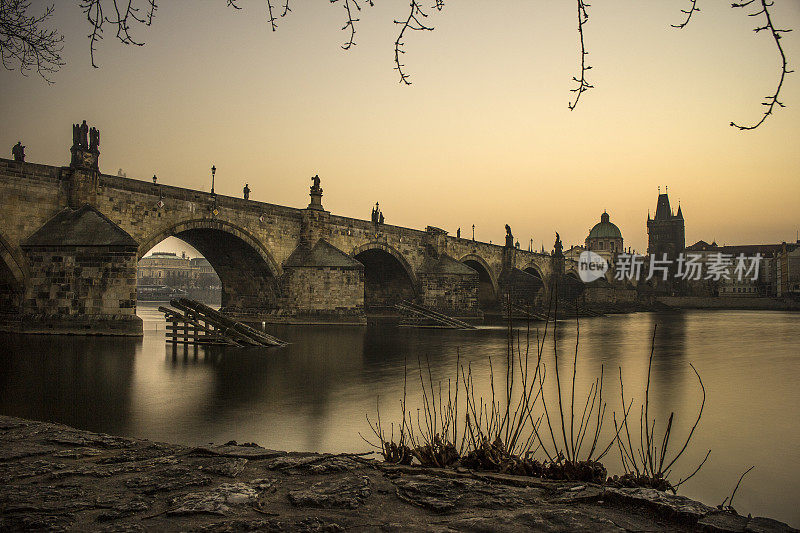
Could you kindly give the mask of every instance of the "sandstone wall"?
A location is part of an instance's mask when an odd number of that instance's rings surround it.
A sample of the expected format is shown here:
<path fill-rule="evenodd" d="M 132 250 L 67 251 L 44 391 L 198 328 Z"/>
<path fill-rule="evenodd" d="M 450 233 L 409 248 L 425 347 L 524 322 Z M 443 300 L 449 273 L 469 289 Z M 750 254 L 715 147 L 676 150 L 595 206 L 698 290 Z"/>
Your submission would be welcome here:
<path fill-rule="evenodd" d="M 424 273 L 420 274 L 420 278 L 422 305 L 447 313 L 455 312 L 460 315 L 475 315 L 478 311 L 478 275 L 476 271 L 474 274 L 468 274 Z"/>
<path fill-rule="evenodd" d="M 362 315 L 364 310 L 364 274 L 362 269 L 348 269 L 332 267 L 291 267 L 286 269 L 282 280 L 284 297 L 281 308 L 285 314 L 300 316 L 341 316 Z"/>
<path fill-rule="evenodd" d="M 77 247 L 35 247 L 24 250 L 30 269 L 30 277 L 22 307 L 23 327 L 39 328 L 56 332 L 78 333 L 83 330 L 99 333 L 98 328 L 121 334 L 141 334 L 141 320 L 135 315 L 136 297 L 136 250 L 93 246 Z"/>

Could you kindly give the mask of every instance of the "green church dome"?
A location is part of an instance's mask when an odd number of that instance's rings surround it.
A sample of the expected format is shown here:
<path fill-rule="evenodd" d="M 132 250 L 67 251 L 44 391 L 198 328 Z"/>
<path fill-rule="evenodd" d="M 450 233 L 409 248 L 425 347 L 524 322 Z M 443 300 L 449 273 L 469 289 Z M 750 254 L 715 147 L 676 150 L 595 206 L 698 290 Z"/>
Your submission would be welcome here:
<path fill-rule="evenodd" d="M 619 229 L 616 225 L 610 222 L 608 213 L 604 212 L 601 216 L 601 221 L 592 228 L 588 237 L 589 239 L 598 238 L 617 238 L 622 239 L 621 231 Z"/>

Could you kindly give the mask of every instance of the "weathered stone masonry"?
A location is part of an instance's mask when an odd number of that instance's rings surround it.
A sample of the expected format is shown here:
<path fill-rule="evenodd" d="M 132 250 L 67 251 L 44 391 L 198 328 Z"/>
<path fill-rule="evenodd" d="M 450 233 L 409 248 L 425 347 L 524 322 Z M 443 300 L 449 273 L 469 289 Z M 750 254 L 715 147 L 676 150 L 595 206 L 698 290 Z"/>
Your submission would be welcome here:
<path fill-rule="evenodd" d="M 28 265 L 29 275 L 22 305 L 20 330 L 31 332 L 84 332 L 96 334 L 138 334 L 141 330 L 141 319 L 136 316 L 136 276 L 138 243 L 92 207 L 87 204 L 76 210 L 65 208 L 21 244 Z"/>
<path fill-rule="evenodd" d="M 135 262 L 167 236 L 177 236 L 199 250 L 211 263 L 223 282 L 223 306 L 233 313 L 255 315 L 363 317 L 365 307 L 389 305 L 402 298 L 462 316 L 479 314 L 479 307 L 497 305 L 509 272 L 526 271 L 542 281 L 528 285 L 541 294 L 564 264 L 553 263 L 552 256 L 452 237 L 432 226 L 424 231 L 338 216 L 324 210 L 319 182 L 311 187 L 311 202 L 304 210 L 99 173 L 99 149 L 73 145 L 69 166 L 59 167 L 0 159 L 0 299 L 7 324 L 9 316 L 27 316 L 29 325 L 41 329 L 83 332 L 102 315 L 107 327 L 94 329 L 97 334 L 115 330 L 109 325 L 117 320 L 120 332 L 137 333 L 141 328 L 127 317 L 135 316 Z M 59 249 L 56 242 L 35 246 L 28 240 L 59 213 L 76 213 L 86 206 L 130 239 L 124 249 L 104 249 L 101 243 L 76 243 L 73 250 Z"/>

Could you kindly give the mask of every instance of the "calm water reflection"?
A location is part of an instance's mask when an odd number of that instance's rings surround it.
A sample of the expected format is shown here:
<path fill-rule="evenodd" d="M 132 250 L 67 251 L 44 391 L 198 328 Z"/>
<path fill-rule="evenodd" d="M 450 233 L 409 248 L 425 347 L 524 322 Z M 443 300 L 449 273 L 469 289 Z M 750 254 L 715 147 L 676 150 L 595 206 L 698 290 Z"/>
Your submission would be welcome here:
<path fill-rule="evenodd" d="M 89 338 L 0 336 L 0 413 L 61 422 L 90 430 L 192 444 L 230 440 L 251 441 L 278 449 L 329 451 L 364 451 L 367 447 L 358 434 L 369 434 L 364 415 L 374 413 L 378 402 L 385 422 L 396 418 L 402 392 L 404 361 L 409 360 L 409 405 L 414 405 L 420 396 L 416 363 L 428 357 L 435 381 L 454 377 L 457 350 L 463 361 L 470 361 L 484 391 L 488 392 L 488 359 L 491 355 L 496 372 L 503 372 L 507 342 L 503 328 L 482 328 L 473 332 L 377 328 L 311 327 L 271 327 L 270 332 L 293 343 L 284 349 L 172 349 L 164 344 L 164 322 L 155 305 L 141 304 L 139 312 L 145 322 L 145 337 L 136 340 Z M 715 505 L 730 493 L 743 469 L 756 464 L 737 493 L 736 506 L 740 512 L 767 515 L 800 526 L 800 512 L 796 505 L 800 489 L 800 314 L 738 311 L 693 312 L 627 315 L 581 320 L 577 394 L 584 394 L 601 365 L 605 365 L 607 410 L 620 410 L 617 367 L 623 367 L 626 395 L 642 399 L 653 326 L 658 324 L 651 393 L 651 411 L 662 425 L 673 409 L 676 413 L 675 443 L 685 436 L 699 407 L 700 391 L 689 361 L 700 371 L 708 392 L 706 410 L 686 459 L 677 465 L 677 477 L 688 474 L 710 447 L 713 455 L 699 475 L 686 484 L 683 493 Z M 557 335 L 564 372 L 575 347 L 575 324 L 561 323 Z M 612 472 L 618 469 L 618 454 L 610 453 L 604 461 Z M 525 329 L 521 329 L 521 345 L 525 346 Z M 553 358 L 551 343 L 546 360 Z"/>

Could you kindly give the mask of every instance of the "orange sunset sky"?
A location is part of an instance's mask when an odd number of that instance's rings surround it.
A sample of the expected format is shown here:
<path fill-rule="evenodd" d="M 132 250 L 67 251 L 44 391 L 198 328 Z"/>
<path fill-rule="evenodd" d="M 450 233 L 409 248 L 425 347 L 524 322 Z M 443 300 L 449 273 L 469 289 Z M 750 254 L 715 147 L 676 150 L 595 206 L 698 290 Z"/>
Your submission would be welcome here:
<path fill-rule="evenodd" d="M 726 2 L 698 1 L 701 10 L 684 30 L 675 29 L 689 0 L 605 0 L 592 3 L 585 32 L 592 89 L 583 95 L 576 111 L 567 108 L 579 62 L 575 2 L 535 0 L 500 2 L 449 1 L 441 13 L 429 11 L 434 31 L 409 34 L 404 59 L 414 85 L 400 85 L 393 63 L 394 19 L 406 18 L 407 1 L 379 0 L 359 13 L 355 48 L 346 52 L 342 2 L 296 1 L 275 32 L 269 30 L 264 2 L 241 0 L 241 12 L 225 6 L 225 0 L 161 1 L 152 28 L 134 27 L 132 33 L 147 44 L 142 47 L 120 45 L 109 28 L 95 55 L 100 69 L 90 67 L 87 23 L 76 1 L 58 2 L 52 25 L 65 33 L 64 66 L 50 87 L 35 74 L 1 71 L 0 146 L 8 152 L 19 139 L 26 147 L 28 161 L 57 165 L 68 164 L 72 123 L 84 120 L 101 130 L 101 171 L 149 180 L 154 173 L 163 184 L 209 190 L 211 164 L 217 165 L 216 192 L 239 197 L 246 181 L 252 189 L 251 199 L 305 208 L 311 175 L 321 175 L 325 208 L 337 214 L 368 219 L 372 205 L 379 200 L 388 223 L 423 229 L 429 224 L 468 236 L 474 223 L 478 240 L 502 242 L 506 222 L 523 247 L 551 248 L 557 230 L 567 246 L 581 242 L 605 208 L 622 231 L 626 246 L 646 249 L 646 215 L 655 208 L 658 185 L 667 186 L 675 209 L 680 199 L 686 221 L 687 245 L 701 239 L 728 244 L 794 241 L 800 226 L 800 73 L 787 75 L 781 99 L 786 105 L 756 131 L 738 132 L 728 122 L 751 123 L 760 119 L 762 97 L 774 92 L 780 70 L 777 49 L 768 34 L 752 32 L 757 20 Z M 773 15 L 777 27 L 795 29 L 782 39 L 791 67 L 800 67 L 800 1 L 775 0 Z"/>

